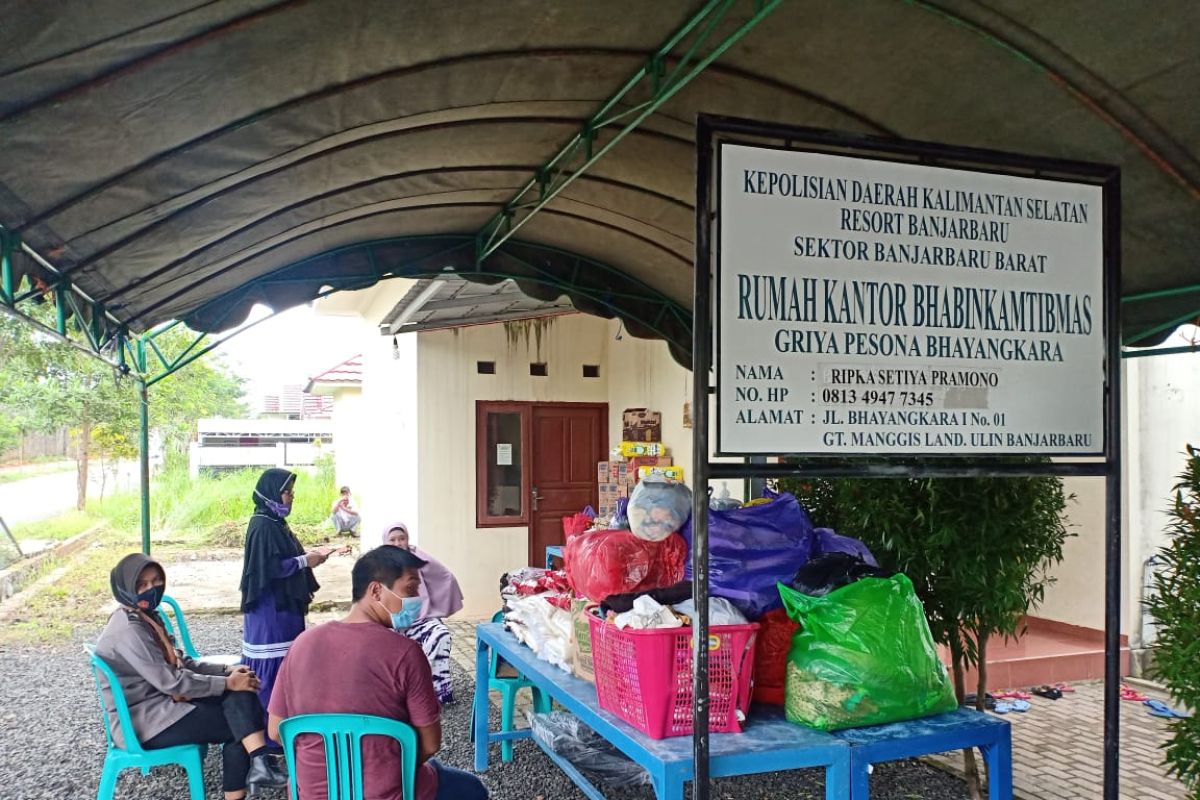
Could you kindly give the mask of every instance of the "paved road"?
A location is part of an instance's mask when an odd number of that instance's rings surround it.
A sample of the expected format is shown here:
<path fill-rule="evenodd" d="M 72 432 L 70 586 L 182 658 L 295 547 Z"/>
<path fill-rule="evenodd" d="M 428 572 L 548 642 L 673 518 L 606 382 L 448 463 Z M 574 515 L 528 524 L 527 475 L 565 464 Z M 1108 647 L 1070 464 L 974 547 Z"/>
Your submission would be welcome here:
<path fill-rule="evenodd" d="M 76 471 L 72 470 L 33 477 L 22 480 L 0 484 L 0 516 L 11 526 L 19 523 L 39 520 L 54 516 L 75 507 L 76 497 Z M 136 489 L 138 485 L 137 462 L 123 462 L 118 468 L 115 480 L 111 472 L 107 477 L 104 488 L 106 495 L 118 489 Z M 101 478 L 97 461 L 89 471 L 89 498 L 100 497 Z"/>

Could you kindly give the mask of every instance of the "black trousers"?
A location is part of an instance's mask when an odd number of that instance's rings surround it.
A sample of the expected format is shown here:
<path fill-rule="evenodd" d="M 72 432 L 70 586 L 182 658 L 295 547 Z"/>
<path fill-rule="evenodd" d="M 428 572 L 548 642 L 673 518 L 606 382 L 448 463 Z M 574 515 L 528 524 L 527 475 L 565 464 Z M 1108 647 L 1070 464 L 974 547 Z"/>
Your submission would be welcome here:
<path fill-rule="evenodd" d="M 256 693 L 251 691 L 226 691 L 223 695 L 189 701 L 195 708 L 181 719 L 143 744 L 145 749 L 157 749 L 184 744 L 223 744 L 223 791 L 232 792 L 246 788 L 246 777 L 250 764 L 249 756 L 242 743 L 242 739 L 255 732 L 263 731 L 263 709 Z"/>

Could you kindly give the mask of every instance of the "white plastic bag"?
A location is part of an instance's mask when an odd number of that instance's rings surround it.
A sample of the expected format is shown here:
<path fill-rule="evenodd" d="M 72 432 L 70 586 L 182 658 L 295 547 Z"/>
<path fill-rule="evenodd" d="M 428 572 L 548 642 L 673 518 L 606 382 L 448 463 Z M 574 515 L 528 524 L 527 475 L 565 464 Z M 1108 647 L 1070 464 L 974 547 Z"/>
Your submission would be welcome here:
<path fill-rule="evenodd" d="M 728 599 L 720 597 L 709 597 L 709 625 L 726 625 L 745 624 L 749 621 Z M 694 599 L 689 599 L 672 607 L 675 611 L 694 620 L 696 611 Z"/>
<path fill-rule="evenodd" d="M 668 480 L 652 475 L 640 481 L 633 491 L 630 498 L 627 512 L 631 530 L 635 536 L 647 541 L 656 542 L 664 540 L 681 529 L 690 517 L 693 494 L 685 484 Z"/>
<path fill-rule="evenodd" d="M 614 619 L 614 624 L 619 628 L 648 629 L 681 627 L 682 623 L 671 611 L 668 607 L 662 605 L 652 598 L 645 594 L 634 599 L 632 610 L 617 615 Z"/>

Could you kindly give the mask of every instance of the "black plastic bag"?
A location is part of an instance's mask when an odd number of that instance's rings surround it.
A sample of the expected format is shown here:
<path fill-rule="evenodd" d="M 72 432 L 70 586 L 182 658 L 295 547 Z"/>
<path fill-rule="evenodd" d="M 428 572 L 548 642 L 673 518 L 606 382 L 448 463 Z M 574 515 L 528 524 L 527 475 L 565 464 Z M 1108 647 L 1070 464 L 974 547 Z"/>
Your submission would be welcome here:
<path fill-rule="evenodd" d="M 816 597 L 822 597 L 837 589 L 852 583 L 864 577 L 889 578 L 896 573 L 867 563 L 857 555 L 841 552 L 833 552 L 820 555 L 810 560 L 798 569 L 791 585 L 801 593 Z"/>

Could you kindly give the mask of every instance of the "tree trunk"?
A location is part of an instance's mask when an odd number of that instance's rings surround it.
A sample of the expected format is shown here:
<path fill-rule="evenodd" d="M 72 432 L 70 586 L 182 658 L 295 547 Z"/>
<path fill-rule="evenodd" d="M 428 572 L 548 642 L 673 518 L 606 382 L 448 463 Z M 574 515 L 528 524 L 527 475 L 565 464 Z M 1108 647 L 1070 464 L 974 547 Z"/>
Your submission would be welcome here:
<path fill-rule="evenodd" d="M 961 706 L 965 697 L 965 676 L 964 663 L 961 640 L 956 636 L 951 637 L 950 645 L 954 686 L 956 698 Z M 964 776 L 971 800 L 982 800 L 982 790 L 980 776 L 976 759 L 972 748 L 963 749 Z M 978 691 L 976 701 L 976 708 L 981 711 L 986 710 L 984 692 Z"/>
<path fill-rule="evenodd" d="M 982 712 L 986 711 L 986 694 L 988 681 L 987 660 L 987 652 L 988 634 L 984 631 L 975 631 L 977 646 L 978 663 L 977 668 L 978 679 L 977 684 L 977 709 Z M 975 782 L 979 783 L 979 777 L 977 773 Z M 975 795 L 972 795 L 972 800 L 975 800 Z M 990 774 L 988 778 L 990 782 Z"/>
<path fill-rule="evenodd" d="M 88 473 L 90 449 L 91 421 L 86 415 L 81 423 L 79 442 L 77 453 L 77 510 L 85 511 L 86 505 L 88 482 Z"/>

